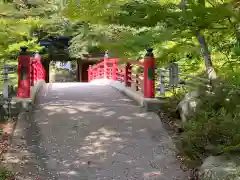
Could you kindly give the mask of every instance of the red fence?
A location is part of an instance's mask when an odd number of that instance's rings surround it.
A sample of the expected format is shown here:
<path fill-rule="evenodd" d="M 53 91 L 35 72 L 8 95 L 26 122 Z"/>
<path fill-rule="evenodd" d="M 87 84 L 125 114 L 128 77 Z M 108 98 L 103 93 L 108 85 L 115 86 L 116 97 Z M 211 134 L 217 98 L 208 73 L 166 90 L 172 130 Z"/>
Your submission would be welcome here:
<path fill-rule="evenodd" d="M 152 49 L 149 49 L 145 57 L 143 62 L 135 61 L 130 61 L 124 64 L 119 64 L 118 62 L 118 58 L 108 58 L 106 57 L 94 66 L 89 66 L 88 73 L 88 80 L 89 82 L 96 79 L 110 79 L 115 81 L 119 81 L 125 85 L 127 87 L 131 88 L 135 90 L 143 93 L 145 98 L 154 98 L 155 96 L 155 83 L 154 79 L 155 71 L 155 60 L 153 56 Z M 134 70 L 135 67 L 135 72 Z"/>
<path fill-rule="evenodd" d="M 41 80 L 45 80 L 46 76 L 46 73 L 44 68 L 41 62 L 41 57 L 42 56 L 38 55 L 33 58 L 32 59 L 30 67 L 31 69 L 31 86 L 34 86 L 35 85 L 37 81 Z"/>
<path fill-rule="evenodd" d="M 30 96 L 30 87 L 35 85 L 37 81 L 41 80 L 45 80 L 46 77 L 46 73 L 44 68 L 41 63 L 41 59 L 40 55 L 37 55 L 33 56 L 32 53 L 28 53 L 27 51 L 27 47 L 21 47 L 21 51 L 22 50 L 19 56 L 18 63 L 18 84 L 17 97 L 20 98 L 29 98 Z"/>

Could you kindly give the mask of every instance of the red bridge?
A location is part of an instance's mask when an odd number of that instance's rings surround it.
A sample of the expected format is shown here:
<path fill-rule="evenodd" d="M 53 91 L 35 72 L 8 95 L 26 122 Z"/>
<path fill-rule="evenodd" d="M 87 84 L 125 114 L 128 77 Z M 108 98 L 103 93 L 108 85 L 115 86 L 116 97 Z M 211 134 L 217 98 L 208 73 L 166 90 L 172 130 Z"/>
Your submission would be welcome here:
<path fill-rule="evenodd" d="M 63 179 L 76 180 L 118 179 L 122 180 L 129 179 L 155 179 L 170 180 L 174 179 L 185 180 L 189 174 L 180 169 L 180 163 L 176 160 L 174 146 L 171 139 L 165 130 L 158 116 L 153 112 L 149 112 L 143 107 L 150 103 L 160 102 L 155 97 L 155 60 L 151 49 L 149 49 L 146 54 L 145 58 L 141 61 L 129 61 L 121 64 L 119 58 L 108 58 L 106 55 L 101 62 L 89 67 L 88 72 L 88 83 L 45 83 L 44 69 L 40 62 L 40 56 L 30 57 L 23 53 L 19 59 L 19 81 L 18 98 L 30 98 L 35 105 L 35 109 L 21 116 L 18 122 L 16 131 L 13 138 L 13 151 L 7 155 L 15 158 L 13 162 L 9 157 L 7 161 L 14 164 L 15 170 L 19 166 L 16 159 L 25 159 L 26 163 L 19 173 L 19 178 L 28 179 Z M 22 143 L 20 149 L 18 144 L 20 140 Z"/>

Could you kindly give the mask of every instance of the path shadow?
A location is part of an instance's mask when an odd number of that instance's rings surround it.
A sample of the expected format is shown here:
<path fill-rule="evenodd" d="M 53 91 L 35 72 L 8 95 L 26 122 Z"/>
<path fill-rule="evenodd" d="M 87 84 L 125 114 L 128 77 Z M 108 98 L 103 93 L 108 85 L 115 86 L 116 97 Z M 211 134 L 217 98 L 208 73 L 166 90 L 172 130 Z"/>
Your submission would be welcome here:
<path fill-rule="evenodd" d="M 25 123 L 22 128 L 25 133 L 23 138 L 16 139 L 17 141 L 22 140 L 25 142 L 23 151 L 29 154 L 29 159 L 25 156 L 21 156 L 27 159 L 25 164 L 21 171 L 19 177 L 34 179 L 39 175 L 41 179 L 74 180 L 105 180 L 118 179 L 122 180 L 135 179 L 149 179 L 153 178 L 161 180 L 170 179 L 176 179 L 183 180 L 187 179 L 186 174 L 181 171 L 179 162 L 176 161 L 174 154 L 175 150 L 170 138 L 167 133 L 163 128 L 161 123 L 157 116 L 152 113 L 147 113 L 133 103 L 127 98 L 109 87 L 97 86 L 86 87 L 85 85 L 77 87 L 73 86 L 56 90 L 52 85 L 48 90 L 50 92 L 43 96 L 44 92 L 40 93 L 37 100 L 38 104 L 33 112 L 31 112 L 21 121 Z M 31 175 L 27 174 L 31 171 Z"/>
<path fill-rule="evenodd" d="M 4 162 L 7 167 L 16 173 L 16 179 L 22 180 L 20 179 L 29 180 L 36 179 L 39 177 L 46 179 L 49 177 L 49 171 L 46 171 L 47 167 L 46 165 L 48 161 L 48 157 L 46 153 L 46 149 L 42 145 L 42 134 L 40 129 L 35 119 L 35 110 L 27 112 L 22 112 L 19 116 L 16 127 L 9 150 L 4 156 Z M 42 92 L 41 95 L 36 98 L 41 98 Z M 51 174 L 54 176 L 57 176 L 55 174 Z"/>

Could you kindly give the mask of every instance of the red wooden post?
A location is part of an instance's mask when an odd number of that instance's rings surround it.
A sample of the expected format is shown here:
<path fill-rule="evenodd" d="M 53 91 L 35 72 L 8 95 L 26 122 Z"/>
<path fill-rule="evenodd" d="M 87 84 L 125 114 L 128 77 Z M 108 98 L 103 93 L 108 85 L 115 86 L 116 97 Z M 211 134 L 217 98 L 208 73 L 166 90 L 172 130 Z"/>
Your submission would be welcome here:
<path fill-rule="evenodd" d="M 17 97 L 20 98 L 29 98 L 30 96 L 31 75 L 29 74 L 31 73 L 30 68 L 30 60 L 32 55 L 30 55 L 27 51 L 27 47 L 21 47 L 21 51 L 18 60 L 18 82 Z"/>
<path fill-rule="evenodd" d="M 97 79 L 100 79 L 101 77 L 101 66 L 98 65 L 96 71 L 97 75 Z"/>
<path fill-rule="evenodd" d="M 136 74 L 135 85 L 136 85 L 135 90 L 138 91 L 139 91 L 139 77 L 138 73 Z"/>
<path fill-rule="evenodd" d="M 34 61 L 31 57 L 30 64 L 30 85 L 33 86 L 34 86 L 34 70 L 33 65 Z"/>
<path fill-rule="evenodd" d="M 113 59 L 112 72 L 112 79 L 116 81 L 117 81 L 117 72 L 118 68 L 117 63 L 117 59 Z"/>
<path fill-rule="evenodd" d="M 105 62 L 103 62 L 104 66 L 103 70 L 104 72 L 104 79 L 108 79 L 108 73 L 107 75 L 108 71 L 108 66 L 107 61 L 109 56 L 108 55 L 108 51 L 106 51 L 104 57 L 103 61 Z"/>
<path fill-rule="evenodd" d="M 155 63 L 155 59 L 152 51 L 154 50 L 151 48 L 149 49 L 148 49 L 146 54 L 144 58 L 144 98 L 154 98 L 155 96 Z"/>
<path fill-rule="evenodd" d="M 31 68 L 32 72 L 31 85 L 34 86 L 38 80 L 45 80 L 45 70 L 41 63 L 41 56 L 39 54 L 35 54 L 34 57 L 31 58 Z"/>
<path fill-rule="evenodd" d="M 89 65 L 88 72 L 88 81 L 89 83 L 92 79 L 92 67 L 93 66 Z"/>
<path fill-rule="evenodd" d="M 93 75 L 93 80 L 97 79 L 98 77 L 97 73 L 98 69 L 98 66 L 96 65 L 94 65 L 92 69 L 94 76 Z"/>
<path fill-rule="evenodd" d="M 34 58 L 32 58 L 31 66 L 32 74 L 31 81 L 31 85 L 34 86 L 36 82 L 37 78 L 37 71 L 36 66 L 36 62 Z"/>
<path fill-rule="evenodd" d="M 131 87 L 131 64 L 128 62 L 127 62 L 125 67 L 125 71 L 124 74 L 125 72 L 124 78 L 126 88 L 127 87 Z"/>
<path fill-rule="evenodd" d="M 39 80 L 46 80 L 46 72 L 41 62 L 41 57 L 37 52 L 34 56 L 35 66 L 36 74 L 37 74 L 35 79 L 34 77 L 34 81 L 37 82 Z"/>

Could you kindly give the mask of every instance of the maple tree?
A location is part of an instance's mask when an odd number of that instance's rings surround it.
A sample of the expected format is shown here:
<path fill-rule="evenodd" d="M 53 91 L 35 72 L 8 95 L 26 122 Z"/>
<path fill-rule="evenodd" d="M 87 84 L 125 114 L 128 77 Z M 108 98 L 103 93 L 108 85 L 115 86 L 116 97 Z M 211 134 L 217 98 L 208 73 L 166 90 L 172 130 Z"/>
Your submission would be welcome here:
<path fill-rule="evenodd" d="M 151 46 L 154 48 L 156 58 L 159 65 L 165 65 L 171 61 L 177 61 L 183 64 L 187 64 L 191 66 L 189 69 L 204 69 L 203 65 L 205 64 L 209 78 L 216 78 L 215 73 L 211 74 L 214 66 L 219 75 L 229 76 L 229 74 L 220 72 L 224 67 L 228 72 L 231 68 L 235 73 L 239 63 L 238 58 L 239 52 L 239 34 L 238 32 L 239 20 L 238 16 L 239 10 L 237 1 L 227 0 L 170 0 L 166 1 L 134 0 L 124 0 L 120 1 L 108 0 L 93 1 L 89 0 L 82 0 L 80 4 L 77 1 L 69 0 L 67 6 L 64 10 L 64 14 L 73 21 L 81 21 L 87 24 L 88 29 L 84 36 L 86 38 L 89 33 L 88 41 L 91 40 L 109 50 L 111 55 L 126 58 L 137 58 L 144 55 L 145 49 Z M 83 33 L 79 32 L 80 35 L 76 35 L 74 39 L 74 49 L 80 43 L 83 38 Z M 202 56 L 204 61 L 200 60 Z"/>

